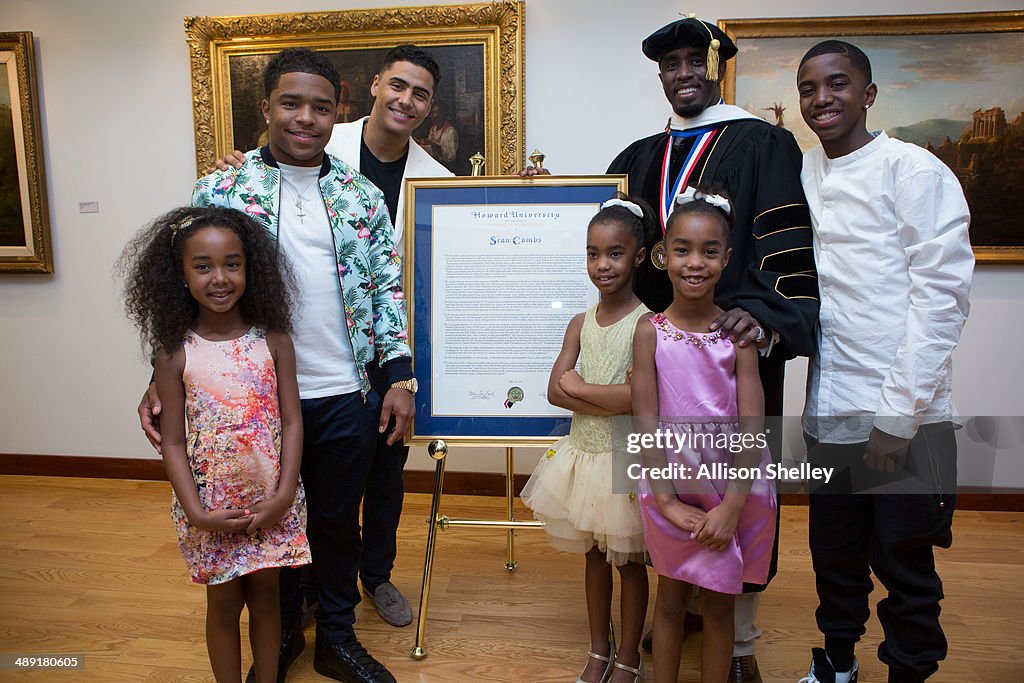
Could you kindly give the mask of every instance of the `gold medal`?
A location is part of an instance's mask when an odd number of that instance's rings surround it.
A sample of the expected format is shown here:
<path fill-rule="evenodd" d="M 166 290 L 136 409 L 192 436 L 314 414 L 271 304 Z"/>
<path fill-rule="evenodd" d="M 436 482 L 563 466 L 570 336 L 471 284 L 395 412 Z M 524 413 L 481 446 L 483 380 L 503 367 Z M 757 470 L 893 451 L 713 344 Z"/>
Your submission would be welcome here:
<path fill-rule="evenodd" d="M 667 259 L 665 242 L 662 240 L 655 244 L 651 250 L 650 259 L 653 266 L 660 270 L 667 270 Z"/>

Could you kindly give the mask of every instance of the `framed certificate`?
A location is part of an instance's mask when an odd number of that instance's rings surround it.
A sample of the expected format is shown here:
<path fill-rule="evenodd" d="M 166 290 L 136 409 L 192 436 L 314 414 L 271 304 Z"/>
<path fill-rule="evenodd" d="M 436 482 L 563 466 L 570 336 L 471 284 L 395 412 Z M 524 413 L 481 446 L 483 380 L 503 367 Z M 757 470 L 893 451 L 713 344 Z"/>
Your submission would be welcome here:
<path fill-rule="evenodd" d="M 422 444 L 437 438 L 468 445 L 546 445 L 568 432 L 570 412 L 547 403 L 549 372 L 560 350 L 569 319 L 597 303 L 597 292 L 586 273 L 586 227 L 602 203 L 626 188 L 626 176 L 536 176 L 531 178 L 486 177 L 407 180 L 404 283 L 409 315 L 410 342 L 419 389 L 410 443 Z"/>

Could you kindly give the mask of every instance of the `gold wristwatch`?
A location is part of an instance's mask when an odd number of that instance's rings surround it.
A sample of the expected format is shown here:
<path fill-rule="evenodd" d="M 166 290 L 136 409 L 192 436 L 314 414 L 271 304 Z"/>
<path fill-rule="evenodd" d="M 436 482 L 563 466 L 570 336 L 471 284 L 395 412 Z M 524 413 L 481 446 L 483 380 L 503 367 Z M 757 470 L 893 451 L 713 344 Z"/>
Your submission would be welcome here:
<path fill-rule="evenodd" d="M 415 395 L 418 389 L 418 382 L 416 378 L 411 378 L 411 379 L 395 382 L 390 385 L 390 388 L 397 388 L 406 390 Z"/>

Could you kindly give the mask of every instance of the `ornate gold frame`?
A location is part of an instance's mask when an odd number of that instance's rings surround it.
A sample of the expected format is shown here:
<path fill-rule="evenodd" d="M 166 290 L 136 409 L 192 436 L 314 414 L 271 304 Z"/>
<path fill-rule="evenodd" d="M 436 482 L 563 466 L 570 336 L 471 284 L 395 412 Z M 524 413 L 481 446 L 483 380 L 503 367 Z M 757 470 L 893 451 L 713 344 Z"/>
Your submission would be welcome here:
<path fill-rule="evenodd" d="M 489 3 L 225 17 L 185 17 L 185 25 L 191 64 L 197 171 L 202 172 L 231 149 L 231 100 L 228 64 L 230 56 L 273 53 L 290 46 L 317 49 L 387 48 L 402 43 L 414 43 L 422 47 L 454 45 L 482 45 L 484 69 L 484 154 L 503 173 L 514 173 L 522 166 L 524 149 L 523 119 L 524 109 L 523 39 L 525 6 L 522 0 L 503 0 Z"/>
<path fill-rule="evenodd" d="M 852 36 L 946 34 L 1003 32 L 1024 32 L 1024 11 L 1003 11 L 996 12 L 832 17 L 758 19 L 725 19 L 718 21 L 718 26 L 736 42 L 742 52 L 742 40 L 751 38 L 828 37 Z M 1024 263 L 1024 242 L 1019 246 L 974 246 L 977 263 L 1006 264 Z M 736 73 L 736 61 L 731 59 L 727 64 L 723 85 L 723 96 L 726 102 L 735 103 Z"/>
<path fill-rule="evenodd" d="M 19 181 L 25 225 L 25 246 L 0 247 L 0 272 L 17 273 L 53 273 L 53 264 L 40 115 L 32 32 L 10 32 L 0 34 L 0 52 L 13 55 L 15 78 L 9 80 L 14 128 L 17 174 Z M 6 55 L 0 64 L 11 75 L 10 60 Z"/>

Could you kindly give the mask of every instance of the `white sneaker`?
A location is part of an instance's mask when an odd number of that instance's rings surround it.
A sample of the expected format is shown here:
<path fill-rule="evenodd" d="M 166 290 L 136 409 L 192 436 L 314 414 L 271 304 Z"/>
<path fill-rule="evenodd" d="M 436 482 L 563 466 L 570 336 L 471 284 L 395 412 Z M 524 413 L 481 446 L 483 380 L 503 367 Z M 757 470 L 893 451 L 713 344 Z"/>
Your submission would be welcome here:
<path fill-rule="evenodd" d="M 825 651 L 821 648 L 812 648 L 812 663 L 808 676 L 802 678 L 796 683 L 857 683 L 858 677 L 858 665 L 855 658 L 851 671 L 836 672 Z"/>

